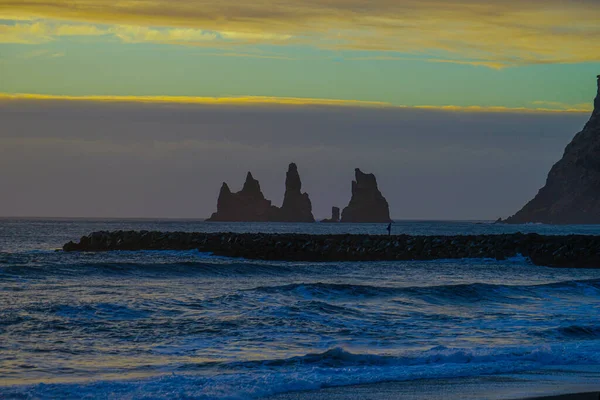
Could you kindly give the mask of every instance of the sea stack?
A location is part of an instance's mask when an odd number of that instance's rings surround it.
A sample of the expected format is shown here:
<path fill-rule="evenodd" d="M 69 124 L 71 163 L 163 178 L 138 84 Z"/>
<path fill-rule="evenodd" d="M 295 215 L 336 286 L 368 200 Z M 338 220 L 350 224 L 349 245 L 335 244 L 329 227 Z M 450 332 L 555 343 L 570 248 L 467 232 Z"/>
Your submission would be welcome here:
<path fill-rule="evenodd" d="M 207 221 L 232 222 L 238 221 L 255 222 L 266 222 L 273 219 L 273 215 L 277 213 L 278 209 L 270 204 L 272 202 L 266 199 L 261 191 L 259 182 L 248 172 L 244 185 L 241 191 L 233 194 L 226 183 L 222 184 L 217 204 L 217 211 Z"/>
<path fill-rule="evenodd" d="M 320 222 L 331 223 L 336 223 L 340 222 L 340 208 L 338 207 L 333 206 L 332 209 L 332 214 L 330 219 L 325 219 Z"/>
<path fill-rule="evenodd" d="M 248 173 L 242 190 L 236 193 L 232 193 L 227 184 L 223 182 L 217 202 L 217 211 L 206 221 L 219 222 L 314 222 L 312 211 L 312 205 L 308 194 L 300 192 L 302 185 L 296 164 L 291 163 L 286 176 L 284 201 L 281 208 L 272 205 L 270 200 L 265 199 L 260 187 L 259 181 L 253 178 L 251 172 Z"/>
<path fill-rule="evenodd" d="M 386 223 L 391 222 L 388 203 L 379 190 L 377 184 L 374 174 L 366 174 L 356 167 L 355 172 L 355 179 L 352 183 L 352 196 L 348 206 L 342 210 L 342 215 L 341 222 L 352 223 Z"/>
<path fill-rule="evenodd" d="M 513 216 L 502 222 L 517 224 L 524 223 L 568 224 L 600 224 L 600 74 L 598 80 L 598 91 L 594 103 L 594 109 L 590 119 L 582 131 L 578 133 L 566 148 L 562 159 L 555 164 L 550 171 L 545 185 L 532 200 Z"/>
<path fill-rule="evenodd" d="M 301 192 L 302 185 L 296 164 L 292 162 L 289 166 L 286 176 L 285 189 L 286 187 L 283 203 L 279 215 L 279 221 L 284 222 L 315 222 L 312 212 L 312 205 L 308 194 Z"/>

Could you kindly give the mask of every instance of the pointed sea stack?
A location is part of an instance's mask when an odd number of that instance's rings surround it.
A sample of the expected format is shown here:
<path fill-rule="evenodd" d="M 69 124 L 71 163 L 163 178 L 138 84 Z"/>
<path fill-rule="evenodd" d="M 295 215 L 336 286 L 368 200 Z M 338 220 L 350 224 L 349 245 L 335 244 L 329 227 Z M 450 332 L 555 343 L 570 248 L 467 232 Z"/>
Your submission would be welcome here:
<path fill-rule="evenodd" d="M 248 173 L 242 190 L 236 193 L 232 193 L 227 184 L 223 182 L 217 204 L 217 211 L 206 221 L 223 222 L 315 222 L 312 213 L 312 205 L 308 194 L 301 192 L 302 185 L 296 164 L 290 163 L 286 178 L 286 189 L 283 204 L 281 208 L 272 205 L 270 200 L 265 199 L 260 187 L 258 180 L 254 179 L 251 173 Z"/>
<path fill-rule="evenodd" d="M 273 215 L 277 213 L 278 209 L 270 204 L 272 202 L 266 199 L 261 191 L 259 182 L 248 172 L 244 185 L 241 191 L 233 194 L 226 183 L 222 184 L 217 204 L 217 211 L 207 221 L 232 222 L 238 221 L 257 222 L 265 222 L 273 219 Z"/>
<path fill-rule="evenodd" d="M 503 222 L 516 224 L 525 223 L 570 224 L 600 224 L 600 74 L 598 80 L 598 92 L 594 102 L 594 110 L 590 119 L 582 131 L 578 133 L 566 148 L 562 159 L 555 164 L 549 173 L 545 186 L 539 190 L 538 194 L 517 213 Z"/>
<path fill-rule="evenodd" d="M 357 168 L 354 173 L 356 178 L 352 183 L 352 196 L 349 204 L 342 212 L 341 222 L 360 223 L 386 223 L 391 222 L 388 203 L 379 190 L 377 184 L 374 174 L 366 174 L 362 172 Z"/>
<path fill-rule="evenodd" d="M 280 210 L 279 221 L 284 222 L 315 222 L 312 212 L 312 205 L 308 194 L 301 192 L 302 185 L 296 164 L 291 162 L 287 172 L 285 185 L 286 189 L 282 206 Z"/>

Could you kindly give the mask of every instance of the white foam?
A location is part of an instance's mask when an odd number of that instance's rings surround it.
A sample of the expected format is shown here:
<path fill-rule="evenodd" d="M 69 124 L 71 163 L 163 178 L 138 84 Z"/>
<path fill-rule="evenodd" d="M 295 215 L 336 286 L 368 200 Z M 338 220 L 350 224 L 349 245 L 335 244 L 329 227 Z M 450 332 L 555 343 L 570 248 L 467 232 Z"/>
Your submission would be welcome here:
<path fill-rule="evenodd" d="M 168 399 L 181 397 L 197 399 L 244 399 L 257 398 L 285 392 L 388 381 L 405 381 L 421 379 L 452 378 L 514 373 L 539 370 L 552 365 L 587 365 L 597 367 L 600 363 L 600 343 L 580 343 L 567 345 L 553 345 L 534 347 L 483 348 L 475 350 L 436 348 L 429 351 L 408 353 L 400 358 L 365 354 L 353 354 L 340 349 L 333 349 L 328 352 L 274 362 L 254 363 L 250 365 L 239 364 L 197 373 L 163 375 L 141 380 L 101 381 L 82 383 L 25 386 L 0 388 L 0 393 L 9 396 L 25 395 L 35 398 L 47 399 L 60 397 L 127 398 L 147 397 L 159 399 Z"/>

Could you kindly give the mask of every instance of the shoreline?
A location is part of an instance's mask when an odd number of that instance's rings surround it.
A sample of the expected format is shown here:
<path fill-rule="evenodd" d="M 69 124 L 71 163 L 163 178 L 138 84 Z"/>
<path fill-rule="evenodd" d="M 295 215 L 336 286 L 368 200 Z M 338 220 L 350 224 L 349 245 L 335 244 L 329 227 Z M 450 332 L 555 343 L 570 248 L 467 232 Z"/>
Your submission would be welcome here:
<path fill-rule="evenodd" d="M 284 261 L 332 262 L 347 261 L 399 261 L 480 258 L 503 260 L 518 256 L 527 257 L 533 264 L 541 266 L 573 268 L 600 268 L 600 236 L 569 235 L 561 236 L 516 233 L 512 234 L 482 235 L 417 236 L 401 235 L 356 235 L 348 234 L 326 235 L 299 234 L 226 233 L 123 231 L 100 231 L 82 237 L 78 243 L 70 242 L 63 246 L 64 252 L 96 252 L 120 250 L 136 251 L 141 250 L 197 250 L 221 256 L 259 260 Z"/>
<path fill-rule="evenodd" d="M 599 369 L 592 372 L 587 368 L 569 367 L 565 369 L 547 369 L 518 373 L 418 380 L 410 381 L 393 381 L 324 388 L 315 390 L 282 393 L 266 397 L 265 400 L 310 400 L 317 398 L 324 400 L 420 400 L 424 399 L 437 400 L 600 400 Z"/>
<path fill-rule="evenodd" d="M 535 397 L 529 397 L 520 400 L 600 400 L 600 391 L 597 392 L 590 392 L 574 393 L 558 395 L 541 396 Z"/>

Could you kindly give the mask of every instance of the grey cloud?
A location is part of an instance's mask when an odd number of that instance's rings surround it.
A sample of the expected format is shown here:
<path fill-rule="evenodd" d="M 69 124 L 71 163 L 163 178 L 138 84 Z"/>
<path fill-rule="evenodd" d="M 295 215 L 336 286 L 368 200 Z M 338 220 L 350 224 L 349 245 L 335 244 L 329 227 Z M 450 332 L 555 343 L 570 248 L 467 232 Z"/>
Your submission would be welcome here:
<path fill-rule="evenodd" d="M 382 190 L 389 199 L 393 218 L 491 219 L 513 213 L 542 186 L 547 172 L 571 138 L 583 125 L 588 116 L 579 114 L 518 114 L 447 112 L 433 110 L 314 107 L 241 107 L 170 105 L 102 104 L 83 102 L 18 102 L 0 105 L 0 182 L 3 192 L 0 201 L 0 215 L 77 216 L 206 217 L 214 210 L 221 181 L 227 181 L 232 188 L 240 188 L 246 171 L 251 170 L 260 181 L 266 195 L 277 204 L 281 203 L 287 163 L 298 162 L 305 189 L 310 193 L 317 217 L 327 216 L 332 205 L 344 206 L 348 200 L 354 167 L 376 173 Z"/>

